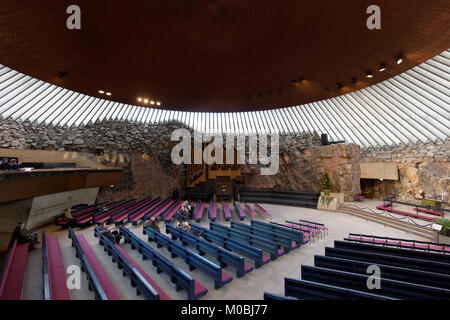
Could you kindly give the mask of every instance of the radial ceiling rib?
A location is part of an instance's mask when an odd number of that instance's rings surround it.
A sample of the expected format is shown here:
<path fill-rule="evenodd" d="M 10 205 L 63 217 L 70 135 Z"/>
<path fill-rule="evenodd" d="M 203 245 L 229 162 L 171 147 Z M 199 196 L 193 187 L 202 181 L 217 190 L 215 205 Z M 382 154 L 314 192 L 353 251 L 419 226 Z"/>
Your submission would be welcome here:
<path fill-rule="evenodd" d="M 80 126 L 103 121 L 119 121 L 146 124 L 164 123 L 178 121 L 200 132 L 219 133 L 259 134 L 270 133 L 327 133 L 332 140 L 342 140 L 355 143 L 366 148 L 382 146 L 432 141 L 449 138 L 450 132 L 450 51 L 448 50 L 426 62 L 393 78 L 369 87 L 340 96 L 299 106 L 252 112 L 226 113 L 171 111 L 130 105 L 81 94 L 35 79 L 0 64 L 0 117 L 22 121 L 28 121 L 38 124 L 69 127 Z"/>

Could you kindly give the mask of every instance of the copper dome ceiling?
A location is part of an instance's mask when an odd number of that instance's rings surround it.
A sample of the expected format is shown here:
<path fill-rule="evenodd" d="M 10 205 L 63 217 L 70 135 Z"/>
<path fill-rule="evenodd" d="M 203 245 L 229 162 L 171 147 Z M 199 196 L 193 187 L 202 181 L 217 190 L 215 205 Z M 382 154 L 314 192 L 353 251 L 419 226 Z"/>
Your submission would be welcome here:
<path fill-rule="evenodd" d="M 129 104 L 138 104 L 137 97 L 146 97 L 162 102 L 162 108 L 166 109 L 219 112 L 270 109 L 307 103 L 337 96 L 369 86 L 397 75 L 435 56 L 450 47 L 450 2 L 446 0 L 425 1 L 421 0 L 378 1 L 354 0 L 329 1 L 319 0 L 286 1 L 266 0 L 203 0 L 191 1 L 181 0 L 91 1 L 4 0 L 0 9 L 0 63 L 28 75 L 62 87 L 92 96 L 100 96 L 98 90 L 111 92 L 109 99 Z M 381 30 L 370 30 L 366 27 L 367 7 L 376 3 L 381 9 Z M 81 9 L 81 30 L 66 29 L 67 7 L 76 3 Z M 399 54 L 404 55 L 403 63 L 398 64 L 394 61 Z M 382 72 L 377 71 L 383 62 L 388 68 Z M 364 77 L 367 70 L 373 72 L 374 78 Z"/>

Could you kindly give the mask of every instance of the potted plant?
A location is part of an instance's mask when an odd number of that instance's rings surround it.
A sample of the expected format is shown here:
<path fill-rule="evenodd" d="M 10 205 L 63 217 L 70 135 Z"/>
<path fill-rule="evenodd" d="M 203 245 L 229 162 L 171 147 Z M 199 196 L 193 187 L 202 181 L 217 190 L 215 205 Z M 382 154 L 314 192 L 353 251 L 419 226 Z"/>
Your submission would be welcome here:
<path fill-rule="evenodd" d="M 448 219 L 440 219 L 434 222 L 441 225 L 442 225 L 442 230 L 441 228 L 440 234 L 446 236 L 450 236 L 450 220 Z"/>
<path fill-rule="evenodd" d="M 332 187 L 332 183 L 331 179 L 327 170 L 325 170 L 325 171 L 322 175 L 320 181 L 320 190 L 323 191 L 325 196 L 329 196 Z"/>

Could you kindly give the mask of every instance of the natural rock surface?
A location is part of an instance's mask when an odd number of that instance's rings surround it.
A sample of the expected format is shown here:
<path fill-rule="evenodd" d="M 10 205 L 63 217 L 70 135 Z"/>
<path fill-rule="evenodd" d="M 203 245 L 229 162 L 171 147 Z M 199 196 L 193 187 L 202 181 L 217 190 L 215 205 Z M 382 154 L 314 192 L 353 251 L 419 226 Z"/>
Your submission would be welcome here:
<path fill-rule="evenodd" d="M 399 172 L 399 181 L 373 181 L 373 191 L 375 197 L 380 198 L 393 194 L 399 199 L 414 202 L 420 197 L 425 196 L 425 198 L 441 198 L 442 195 L 448 199 L 450 192 L 450 138 L 444 141 L 429 142 L 425 144 L 410 144 L 405 146 L 387 147 L 376 149 L 363 150 L 361 153 L 361 162 L 396 162 Z"/>

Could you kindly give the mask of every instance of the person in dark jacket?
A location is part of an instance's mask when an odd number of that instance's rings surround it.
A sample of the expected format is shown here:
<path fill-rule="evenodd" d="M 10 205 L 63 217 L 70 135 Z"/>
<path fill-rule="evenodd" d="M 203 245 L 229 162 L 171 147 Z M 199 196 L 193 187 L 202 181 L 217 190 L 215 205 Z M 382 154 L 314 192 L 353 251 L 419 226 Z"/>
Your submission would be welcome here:
<path fill-rule="evenodd" d="M 25 223 L 21 222 L 19 222 L 14 232 L 14 233 L 13 237 L 17 239 L 18 243 L 25 243 L 29 242 L 30 244 L 30 248 L 34 248 L 34 245 L 40 243 L 38 240 L 38 234 L 29 232 L 25 227 Z"/>

